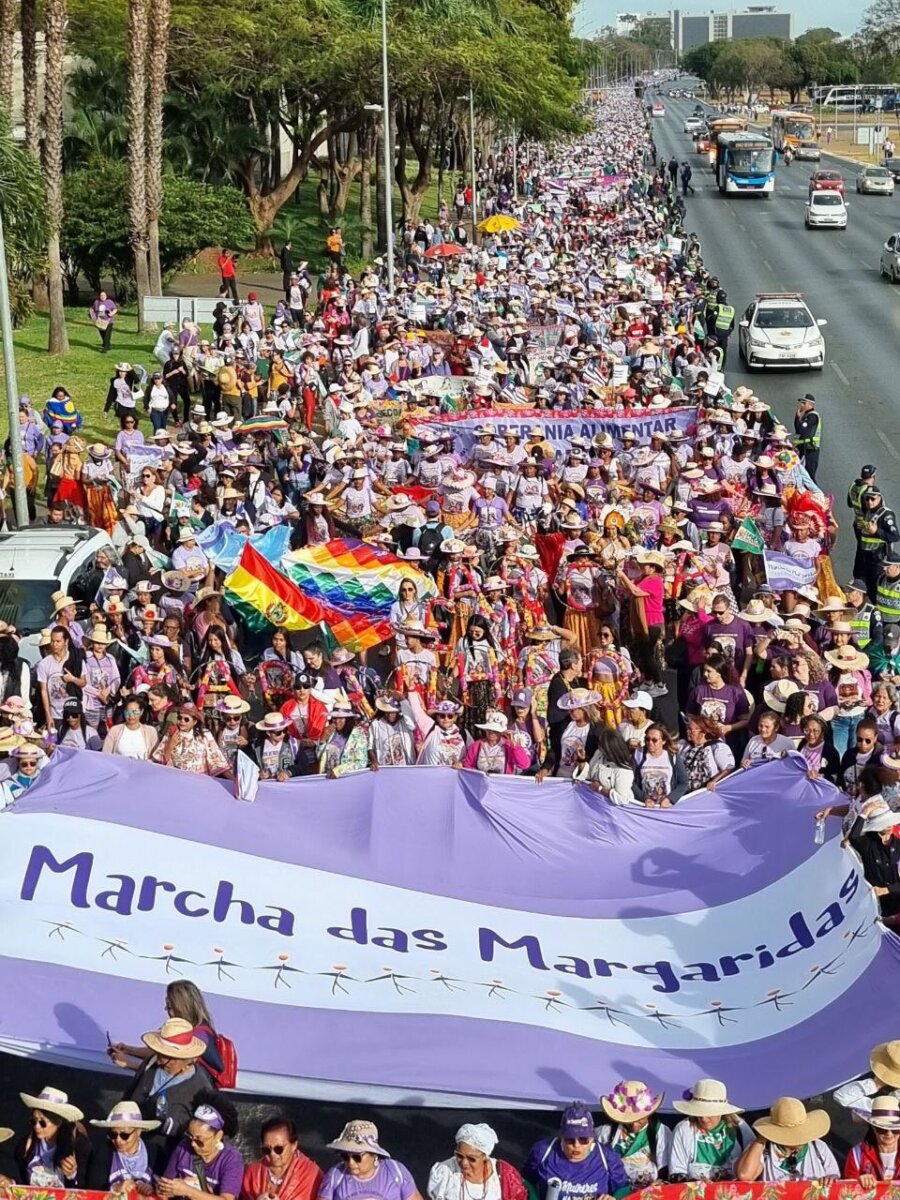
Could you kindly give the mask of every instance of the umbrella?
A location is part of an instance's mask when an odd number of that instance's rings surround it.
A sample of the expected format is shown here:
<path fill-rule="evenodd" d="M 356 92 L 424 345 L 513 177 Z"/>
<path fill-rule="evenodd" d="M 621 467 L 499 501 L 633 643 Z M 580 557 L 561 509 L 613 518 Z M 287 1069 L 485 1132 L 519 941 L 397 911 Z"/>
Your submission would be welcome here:
<path fill-rule="evenodd" d="M 429 247 L 425 252 L 424 257 L 430 259 L 463 255 L 465 252 L 464 248 L 454 243 L 443 242 L 437 245 Z"/>
<path fill-rule="evenodd" d="M 521 227 L 521 222 L 515 218 L 504 214 L 495 214 L 480 222 L 478 226 L 479 231 L 486 233 L 493 234 L 514 230 Z"/>

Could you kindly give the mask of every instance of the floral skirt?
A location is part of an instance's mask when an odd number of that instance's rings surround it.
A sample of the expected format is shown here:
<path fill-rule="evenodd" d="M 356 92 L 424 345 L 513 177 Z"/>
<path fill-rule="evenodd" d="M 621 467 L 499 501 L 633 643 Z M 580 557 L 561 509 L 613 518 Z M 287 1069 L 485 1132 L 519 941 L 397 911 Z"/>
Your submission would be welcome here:
<path fill-rule="evenodd" d="M 472 681 L 468 686 L 463 713 L 460 720 L 460 726 L 469 733 L 477 740 L 484 732 L 477 729 L 476 725 L 484 722 L 488 709 L 497 706 L 494 683 L 488 679 Z"/>

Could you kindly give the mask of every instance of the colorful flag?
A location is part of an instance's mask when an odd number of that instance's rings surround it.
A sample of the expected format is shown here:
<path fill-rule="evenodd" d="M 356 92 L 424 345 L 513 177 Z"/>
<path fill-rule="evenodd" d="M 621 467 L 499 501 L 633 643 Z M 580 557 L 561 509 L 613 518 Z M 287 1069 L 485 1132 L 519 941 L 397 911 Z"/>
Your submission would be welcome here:
<path fill-rule="evenodd" d="M 426 600 L 436 596 L 437 590 L 433 579 L 419 570 L 411 563 L 381 548 L 356 539 L 332 539 L 321 545 L 308 546 L 285 555 L 281 562 L 282 568 L 291 580 L 306 596 L 347 613 L 363 614 L 376 618 L 388 618 L 392 605 L 398 596 L 402 579 L 410 579 L 415 583 L 419 600 Z"/>
<path fill-rule="evenodd" d="M 763 536 L 753 519 L 749 516 L 744 518 L 737 530 L 732 543 L 732 549 L 758 555 L 763 553 L 765 549 L 765 544 Z"/>
<path fill-rule="evenodd" d="M 391 637 L 391 629 L 388 620 L 374 620 L 365 614 L 344 612 L 307 595 L 290 579 L 274 567 L 249 543 L 244 546 L 238 566 L 225 580 L 225 599 L 253 631 L 266 631 L 276 627 L 291 631 L 306 631 L 322 622 L 326 623 L 337 643 L 355 653 L 378 645 Z"/>
<path fill-rule="evenodd" d="M 785 554 L 764 550 L 764 560 L 768 585 L 774 590 L 779 591 L 794 589 L 815 583 L 817 572 L 816 564 L 813 560 L 793 558 Z"/>

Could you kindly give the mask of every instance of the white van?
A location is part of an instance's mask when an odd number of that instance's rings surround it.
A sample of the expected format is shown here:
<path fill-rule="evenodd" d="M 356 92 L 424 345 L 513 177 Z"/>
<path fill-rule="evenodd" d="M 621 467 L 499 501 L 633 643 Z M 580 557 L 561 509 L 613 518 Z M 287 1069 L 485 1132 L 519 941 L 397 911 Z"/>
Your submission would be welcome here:
<path fill-rule="evenodd" d="M 105 549 L 114 565 L 121 565 L 120 557 L 107 533 L 92 527 L 62 524 L 32 527 L 0 534 L 0 619 L 15 627 L 21 636 L 20 655 L 31 663 L 40 659 L 38 643 L 40 630 L 50 624 L 53 605 L 50 598 L 53 592 L 61 591 L 72 596 L 83 614 L 94 600 L 98 579 L 94 567 L 97 552 Z"/>

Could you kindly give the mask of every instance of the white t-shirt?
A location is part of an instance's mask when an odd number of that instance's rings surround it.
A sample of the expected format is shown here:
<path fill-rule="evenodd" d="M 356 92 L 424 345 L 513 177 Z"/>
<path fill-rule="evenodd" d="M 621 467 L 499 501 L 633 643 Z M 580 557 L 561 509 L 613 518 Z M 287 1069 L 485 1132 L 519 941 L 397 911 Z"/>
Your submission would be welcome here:
<path fill-rule="evenodd" d="M 140 728 L 132 730 L 124 726 L 120 735 L 115 753 L 119 756 L 140 760 L 147 760 L 148 754 L 144 734 Z"/>

